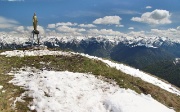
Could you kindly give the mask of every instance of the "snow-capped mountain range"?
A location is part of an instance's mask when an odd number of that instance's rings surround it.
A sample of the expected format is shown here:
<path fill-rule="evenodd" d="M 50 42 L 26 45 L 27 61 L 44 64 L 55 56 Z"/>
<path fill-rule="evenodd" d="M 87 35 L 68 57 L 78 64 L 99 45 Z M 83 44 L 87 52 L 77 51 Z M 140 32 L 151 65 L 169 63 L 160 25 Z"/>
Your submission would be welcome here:
<path fill-rule="evenodd" d="M 162 45 L 163 43 L 168 45 L 172 45 L 174 43 L 180 43 L 177 41 L 171 40 L 167 37 L 139 37 L 141 36 L 137 37 L 105 37 L 101 36 L 95 37 L 90 36 L 80 37 L 61 37 L 49 36 L 51 37 L 46 37 L 42 38 L 42 42 L 56 42 L 69 43 L 67 42 L 72 43 L 79 43 L 83 41 L 84 41 L 88 43 L 93 41 L 100 42 L 98 43 L 102 42 L 106 43 L 109 42 L 113 45 L 117 45 L 119 43 L 123 43 L 131 47 L 142 46 L 150 47 L 155 48 L 156 48 Z"/>
<path fill-rule="evenodd" d="M 87 42 L 86 43 L 94 41 L 101 43 L 99 42 L 107 43 L 111 43 L 112 45 L 116 45 L 119 43 L 123 43 L 127 45 L 128 46 L 133 47 L 140 46 L 144 46 L 152 48 L 157 48 L 161 46 L 162 45 L 171 45 L 174 43 L 180 43 L 180 41 L 178 40 L 169 39 L 168 37 L 156 37 L 158 36 L 144 37 L 140 36 L 136 37 L 132 37 L 116 36 L 99 36 L 95 37 L 91 36 L 39 36 L 40 38 L 41 43 L 43 44 L 47 42 L 51 42 L 52 43 L 56 46 L 59 46 L 55 43 L 59 42 L 62 43 L 73 43 L 78 44 L 82 42 L 83 41 Z M 36 35 L 34 40 L 32 37 L 32 35 L 15 35 L 4 33 L 0 33 L 0 41 L 1 47 L 4 45 L 9 45 L 13 44 L 26 46 L 27 45 L 24 43 L 30 42 L 32 43 L 36 42 L 36 37 L 37 39 Z"/>

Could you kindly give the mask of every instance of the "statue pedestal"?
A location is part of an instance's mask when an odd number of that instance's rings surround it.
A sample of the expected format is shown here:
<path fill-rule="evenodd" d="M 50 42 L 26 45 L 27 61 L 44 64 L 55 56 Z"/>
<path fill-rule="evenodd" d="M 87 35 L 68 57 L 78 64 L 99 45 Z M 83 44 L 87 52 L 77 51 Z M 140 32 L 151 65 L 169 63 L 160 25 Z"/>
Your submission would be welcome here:
<path fill-rule="evenodd" d="M 32 48 L 32 50 L 46 50 L 47 48 L 47 46 L 40 44 L 40 37 L 39 39 L 38 34 L 41 33 L 37 30 L 33 30 L 32 32 L 33 36 L 33 40 L 34 38 L 35 40 L 34 35 L 37 35 L 37 44 L 35 43 L 33 43 Z"/>
<path fill-rule="evenodd" d="M 34 30 L 32 31 L 33 37 L 34 40 L 34 34 L 38 35 L 37 36 L 38 45 L 40 45 L 40 40 L 38 36 L 39 32 L 38 30 Z"/>
<path fill-rule="evenodd" d="M 47 50 L 47 46 L 43 45 L 39 45 L 37 46 L 33 46 L 32 49 L 35 50 Z"/>

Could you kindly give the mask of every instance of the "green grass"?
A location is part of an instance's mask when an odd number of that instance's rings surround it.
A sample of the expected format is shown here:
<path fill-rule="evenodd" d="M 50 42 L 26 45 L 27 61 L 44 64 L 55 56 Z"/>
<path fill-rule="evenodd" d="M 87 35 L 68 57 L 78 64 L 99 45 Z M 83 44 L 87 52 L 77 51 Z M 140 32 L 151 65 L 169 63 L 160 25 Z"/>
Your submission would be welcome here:
<path fill-rule="evenodd" d="M 75 55 L 70 57 L 68 56 L 46 56 L 22 57 L 24 58 L 16 57 L 10 57 L 0 56 L 0 85 L 3 85 L 6 92 L 4 93 L 0 93 L 0 112 L 11 112 L 15 111 L 11 109 L 10 105 L 13 101 L 7 100 L 13 97 L 21 96 L 19 95 L 24 92 L 24 90 L 11 84 L 7 83 L 8 81 L 12 79 L 12 77 L 6 74 L 8 73 L 13 69 L 11 68 L 16 68 L 18 69 L 25 66 L 31 67 L 35 67 L 39 69 L 45 68 L 49 70 L 63 71 L 67 70 L 73 72 L 87 73 L 91 73 L 97 76 L 103 76 L 109 79 L 115 80 L 120 87 L 125 88 L 129 88 L 139 93 L 151 94 L 151 96 L 160 102 L 166 105 L 166 106 L 173 107 L 177 112 L 180 111 L 180 97 L 166 91 L 158 87 L 143 81 L 139 78 L 135 78 L 115 69 L 115 68 L 108 67 L 107 65 L 100 61 L 89 59 L 85 57 L 79 55 Z M 30 101 L 32 101 L 32 99 L 30 98 L 26 98 L 26 103 L 24 103 L 18 102 L 16 107 L 18 112 L 27 112 L 28 110 L 27 106 Z M 40 62 L 44 62 L 45 64 L 40 63 Z M 106 80 L 104 81 L 108 81 L 110 80 Z"/>

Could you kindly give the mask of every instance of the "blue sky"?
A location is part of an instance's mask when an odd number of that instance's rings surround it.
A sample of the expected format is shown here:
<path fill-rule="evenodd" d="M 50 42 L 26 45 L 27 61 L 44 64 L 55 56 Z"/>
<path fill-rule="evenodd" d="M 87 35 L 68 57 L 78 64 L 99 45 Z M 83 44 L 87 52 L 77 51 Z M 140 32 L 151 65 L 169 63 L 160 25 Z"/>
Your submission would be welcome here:
<path fill-rule="evenodd" d="M 0 31 L 8 32 L 12 31 L 17 32 L 29 32 L 32 28 L 32 17 L 35 11 L 36 12 L 39 22 L 38 21 L 39 29 L 44 33 L 51 32 L 51 34 L 56 33 L 74 35 L 89 34 L 87 35 L 99 34 L 99 35 L 103 34 L 107 35 L 108 34 L 120 35 L 125 34 L 134 34 L 136 37 L 139 34 L 145 35 L 150 34 L 160 36 L 166 36 L 164 33 L 165 31 L 169 37 L 173 30 L 176 34 L 175 38 L 178 38 L 180 27 L 180 6 L 179 8 L 180 0 L 0 0 Z"/>

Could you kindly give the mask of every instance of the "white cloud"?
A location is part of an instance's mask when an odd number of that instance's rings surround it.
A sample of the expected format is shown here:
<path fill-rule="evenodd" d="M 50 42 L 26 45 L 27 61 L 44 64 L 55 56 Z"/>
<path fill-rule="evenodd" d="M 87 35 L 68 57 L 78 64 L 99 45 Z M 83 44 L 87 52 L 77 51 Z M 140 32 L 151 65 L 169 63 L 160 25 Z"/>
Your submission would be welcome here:
<path fill-rule="evenodd" d="M 139 37 L 139 36 L 144 37 L 146 37 L 147 36 L 144 31 L 138 31 L 134 32 L 136 31 L 132 31 L 126 34 L 126 36 L 130 38 Z"/>
<path fill-rule="evenodd" d="M 45 32 L 44 28 L 43 27 L 38 25 L 37 28 L 40 32 L 40 34 L 44 34 Z"/>
<path fill-rule="evenodd" d="M 118 31 L 114 31 L 111 29 L 99 29 L 101 30 L 95 29 L 90 29 L 89 31 L 88 29 L 88 34 L 91 35 L 104 35 L 113 36 L 117 36 L 124 35 L 122 33 Z"/>
<path fill-rule="evenodd" d="M 120 24 L 120 20 L 123 20 L 118 16 L 104 16 L 106 17 L 96 19 L 96 20 L 92 22 L 95 24 Z"/>
<path fill-rule="evenodd" d="M 145 23 L 157 25 L 160 24 L 170 24 L 171 23 L 170 16 L 171 18 L 171 13 L 170 15 L 169 11 L 156 9 L 157 10 L 155 10 L 151 12 L 147 12 L 141 15 L 143 16 L 139 17 L 134 17 L 130 20 L 135 21 Z"/>
<path fill-rule="evenodd" d="M 134 27 L 130 27 L 127 29 L 132 30 L 134 29 Z"/>
<path fill-rule="evenodd" d="M 56 26 L 56 24 L 48 24 L 48 27 L 46 28 L 55 28 Z"/>
<path fill-rule="evenodd" d="M 85 32 L 86 30 L 82 28 L 77 30 L 79 32 Z"/>
<path fill-rule="evenodd" d="M 171 38 L 172 39 L 180 39 L 179 34 L 180 36 L 180 29 L 179 31 L 177 27 L 176 29 L 174 28 L 170 28 L 166 30 L 153 29 L 152 28 L 150 33 L 156 36 L 167 37 Z"/>
<path fill-rule="evenodd" d="M 66 26 L 61 26 L 57 28 L 56 29 L 56 30 L 61 32 L 64 33 L 69 33 L 76 34 L 74 33 L 78 34 L 77 33 L 86 31 L 86 30 L 82 28 L 78 29 L 79 28 L 73 28 Z"/>
<path fill-rule="evenodd" d="M 80 26 L 78 27 L 90 28 L 97 27 L 95 25 L 91 24 L 81 24 L 77 26 Z"/>
<path fill-rule="evenodd" d="M 61 22 L 57 23 L 56 22 L 56 27 L 61 26 L 74 26 L 79 25 L 77 23 L 65 22 L 67 23 Z"/>
<path fill-rule="evenodd" d="M 178 29 L 170 28 L 167 30 L 171 32 L 176 32 L 177 30 Z"/>
<path fill-rule="evenodd" d="M 33 30 L 33 26 L 27 26 L 26 29 L 30 32 L 34 31 Z"/>
<path fill-rule="evenodd" d="M 44 34 L 45 32 L 44 28 L 43 27 L 38 25 L 37 28 L 37 30 L 41 33 L 39 34 Z M 26 28 L 28 32 L 32 32 L 33 30 L 33 26 L 27 26 Z"/>
<path fill-rule="evenodd" d="M 177 30 L 180 30 L 180 26 L 179 27 L 178 25 Z"/>
<path fill-rule="evenodd" d="M 180 30 L 179 30 L 176 28 L 171 28 L 163 30 L 157 29 L 152 29 L 149 31 L 132 31 L 126 34 L 125 33 L 126 37 L 130 38 L 139 37 L 140 36 L 145 38 L 148 37 L 168 37 L 169 39 L 180 40 L 179 34 L 180 36 Z"/>
<path fill-rule="evenodd" d="M 116 25 L 116 27 L 124 27 L 124 25 Z"/>
<path fill-rule="evenodd" d="M 61 26 L 55 29 L 61 32 L 72 33 L 76 31 L 76 28 L 72 28 L 67 26 Z"/>
<path fill-rule="evenodd" d="M 12 19 L 10 19 L 0 16 L 0 29 L 3 29 L 12 28 L 16 26 L 17 26 L 18 22 Z"/>
<path fill-rule="evenodd" d="M 19 27 L 15 27 L 14 30 L 20 32 L 20 33 L 24 33 L 25 31 L 25 30 L 24 26 L 17 26 Z"/>
<path fill-rule="evenodd" d="M 151 6 L 146 6 L 146 9 L 151 9 L 153 7 Z"/>
<path fill-rule="evenodd" d="M 180 27 L 174 28 L 170 28 L 165 30 L 153 29 L 149 30 L 151 31 L 131 31 L 128 33 L 123 33 L 119 31 L 115 31 L 111 29 L 92 29 L 84 30 L 86 29 L 73 28 L 66 26 L 61 26 L 59 27 L 55 30 L 61 32 L 59 33 L 54 31 L 54 33 L 51 32 L 53 31 L 48 32 L 48 34 L 52 35 L 53 33 L 53 35 L 70 36 L 81 36 L 79 35 L 84 36 L 84 35 L 95 36 L 104 36 L 108 38 L 108 37 L 112 37 L 114 38 L 124 36 L 128 38 L 132 38 L 141 36 L 142 37 L 144 38 L 149 37 L 158 37 L 156 36 L 163 37 L 170 37 L 168 38 L 177 40 L 180 39 L 179 34 L 180 36 L 180 30 L 177 28 L 180 28 Z"/>

